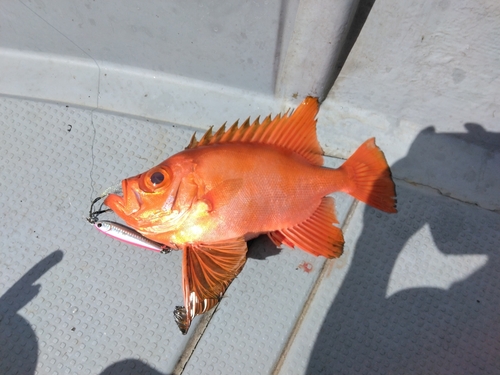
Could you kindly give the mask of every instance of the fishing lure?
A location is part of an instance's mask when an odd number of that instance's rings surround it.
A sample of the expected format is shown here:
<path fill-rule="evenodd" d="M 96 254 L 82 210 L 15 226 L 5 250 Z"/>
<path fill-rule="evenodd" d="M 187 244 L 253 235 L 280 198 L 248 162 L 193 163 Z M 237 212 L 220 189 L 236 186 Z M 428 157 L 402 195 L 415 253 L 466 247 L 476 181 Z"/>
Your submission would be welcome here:
<path fill-rule="evenodd" d="M 94 225 L 96 229 L 105 234 L 119 240 L 130 244 L 148 249 L 153 251 L 158 252 L 165 254 L 170 252 L 172 250 L 170 248 L 160 243 L 150 240 L 143 236 L 139 233 L 131 228 L 116 222 L 104 220 L 95 221 Z"/>
<path fill-rule="evenodd" d="M 99 209 L 95 211 L 95 206 L 100 199 L 107 195 L 102 196 L 98 197 L 92 201 L 87 220 L 89 223 L 93 224 L 96 229 L 105 234 L 121 241 L 127 243 L 165 254 L 170 252 L 171 248 L 165 245 L 146 238 L 138 232 L 131 228 L 116 222 L 105 220 L 99 220 L 99 215 L 111 210 L 107 209 L 103 210 L 101 205 Z"/>

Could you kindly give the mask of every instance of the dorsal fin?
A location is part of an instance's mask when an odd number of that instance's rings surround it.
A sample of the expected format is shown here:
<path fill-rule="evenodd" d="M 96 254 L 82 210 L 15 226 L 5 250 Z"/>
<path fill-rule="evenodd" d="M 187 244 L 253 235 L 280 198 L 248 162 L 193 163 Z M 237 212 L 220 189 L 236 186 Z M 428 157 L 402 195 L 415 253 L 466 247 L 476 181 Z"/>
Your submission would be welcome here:
<path fill-rule="evenodd" d="M 317 99 L 312 97 L 307 97 L 297 108 L 291 115 L 288 111 L 283 115 L 279 114 L 273 119 L 268 115 L 261 123 L 259 117 L 250 125 L 249 118 L 239 127 L 236 121 L 226 132 L 225 124 L 214 134 L 211 126 L 198 142 L 193 134 L 193 136 L 190 143 L 186 149 L 216 144 L 240 142 L 247 143 L 254 143 L 272 145 L 283 148 L 297 153 L 301 155 L 313 164 L 319 165 L 323 165 L 323 152 L 318 142 L 316 132 L 316 117 L 319 107 Z"/>

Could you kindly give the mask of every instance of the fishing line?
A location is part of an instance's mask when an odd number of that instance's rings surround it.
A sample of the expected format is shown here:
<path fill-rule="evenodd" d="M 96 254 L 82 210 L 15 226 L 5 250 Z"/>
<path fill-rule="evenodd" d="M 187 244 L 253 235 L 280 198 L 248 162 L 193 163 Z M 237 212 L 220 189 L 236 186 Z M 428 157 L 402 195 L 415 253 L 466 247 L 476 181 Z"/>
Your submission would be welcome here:
<path fill-rule="evenodd" d="M 105 196 L 114 193 L 112 194 L 121 193 L 122 191 L 122 187 L 121 182 L 111 186 L 106 189 L 101 193 L 100 197 L 104 197 Z"/>
<path fill-rule="evenodd" d="M 91 110 L 91 124 L 93 132 L 91 144 L 91 167 L 89 172 L 91 192 L 90 195 L 90 201 L 93 202 L 93 197 L 95 193 L 95 182 L 93 178 L 93 172 L 95 164 L 95 157 L 94 148 L 96 140 L 97 131 L 94 122 L 94 112 L 99 108 L 100 88 L 101 69 L 97 61 L 91 56 L 87 54 L 95 63 L 98 69 L 98 81 L 97 90 L 96 107 Z"/>
<path fill-rule="evenodd" d="M 93 178 L 93 171 L 95 163 L 94 144 L 95 144 L 96 136 L 96 128 L 93 119 L 95 108 L 91 112 L 91 124 L 93 131 L 92 139 L 91 144 L 91 167 L 89 172 L 90 182 L 91 193 L 90 194 L 90 200 L 92 203 L 95 190 L 95 182 Z"/>
<path fill-rule="evenodd" d="M 95 63 L 98 69 L 98 80 L 97 91 L 96 106 L 91 111 L 91 124 L 93 131 L 92 141 L 91 148 L 91 166 L 89 174 L 90 178 L 91 191 L 90 198 L 90 202 L 94 201 L 92 197 L 95 193 L 95 187 L 94 189 L 95 182 L 93 179 L 93 172 L 95 161 L 94 145 L 96 138 L 96 128 L 94 122 L 94 113 L 99 107 L 100 87 L 101 69 L 96 59 L 88 53 L 85 49 L 81 47 L 56 27 L 39 14 L 27 4 L 21 0 L 19 2 L 27 9 L 44 22 L 50 27 L 67 40 L 87 56 Z"/>

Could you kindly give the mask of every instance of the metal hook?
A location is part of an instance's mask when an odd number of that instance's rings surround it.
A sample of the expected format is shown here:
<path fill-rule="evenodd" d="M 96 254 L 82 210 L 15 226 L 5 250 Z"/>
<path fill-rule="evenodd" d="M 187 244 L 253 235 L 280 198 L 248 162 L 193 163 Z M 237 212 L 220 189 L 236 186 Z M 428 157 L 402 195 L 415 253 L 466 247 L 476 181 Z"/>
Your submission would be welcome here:
<path fill-rule="evenodd" d="M 91 204 L 89 212 L 89 216 L 87 219 L 88 223 L 95 224 L 98 220 L 99 222 L 98 216 L 102 214 L 103 213 L 110 211 L 110 209 L 102 210 L 103 204 L 102 202 L 101 205 L 97 211 L 93 211 L 96 203 L 104 197 L 100 196 L 93 200 Z"/>

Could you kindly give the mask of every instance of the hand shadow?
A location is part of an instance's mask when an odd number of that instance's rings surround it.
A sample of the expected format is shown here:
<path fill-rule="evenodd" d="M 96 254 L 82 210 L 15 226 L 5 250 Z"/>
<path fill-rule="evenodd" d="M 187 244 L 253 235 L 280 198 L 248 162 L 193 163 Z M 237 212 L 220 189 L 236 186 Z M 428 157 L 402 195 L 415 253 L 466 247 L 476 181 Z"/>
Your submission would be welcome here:
<path fill-rule="evenodd" d="M 38 295 L 41 285 L 34 283 L 44 274 L 62 260 L 63 254 L 62 250 L 57 250 L 39 262 L 34 266 L 11 287 L 0 299 L 0 374 L 4 375 L 25 374 L 27 375 L 35 373 L 38 356 L 38 341 L 35 333 L 31 327 L 30 323 L 17 312 Z"/>
<path fill-rule="evenodd" d="M 135 359 L 128 359 L 119 361 L 109 366 L 100 373 L 100 375 L 167 375 L 158 371 L 147 364 L 139 360 Z"/>
<path fill-rule="evenodd" d="M 496 373 L 500 367 L 500 326 L 498 316 L 500 309 L 500 279 L 498 275 L 500 256 L 495 225 L 497 214 L 417 189 L 402 183 L 397 186 L 399 212 L 395 215 L 385 214 L 369 207 L 365 209 L 362 230 L 356 244 L 351 266 L 322 324 L 308 363 L 307 374 L 451 374 Z M 420 230 L 427 225 L 442 257 L 457 255 L 478 254 L 487 255 L 486 264 L 472 272 L 469 277 L 450 283 L 449 289 L 433 287 L 409 287 L 387 296 L 391 277 L 403 279 L 413 273 L 422 278 L 420 285 L 435 285 L 423 282 L 435 266 L 424 257 L 414 255 L 415 263 L 407 273 L 394 274 L 396 261 L 410 238 L 419 242 Z M 499 134 L 486 132 L 481 126 L 468 126 L 469 134 L 437 134 L 430 127 L 419 134 L 406 157 L 394 164 L 393 171 L 404 165 L 419 163 L 424 166 L 429 162 L 436 163 L 432 156 L 424 152 L 428 148 L 429 135 L 436 147 L 450 141 L 450 136 L 473 143 L 499 141 Z M 434 269 L 434 275 L 456 274 L 452 263 L 449 269 Z M 421 239 L 421 247 L 410 248 L 425 253 L 425 239 Z"/>

